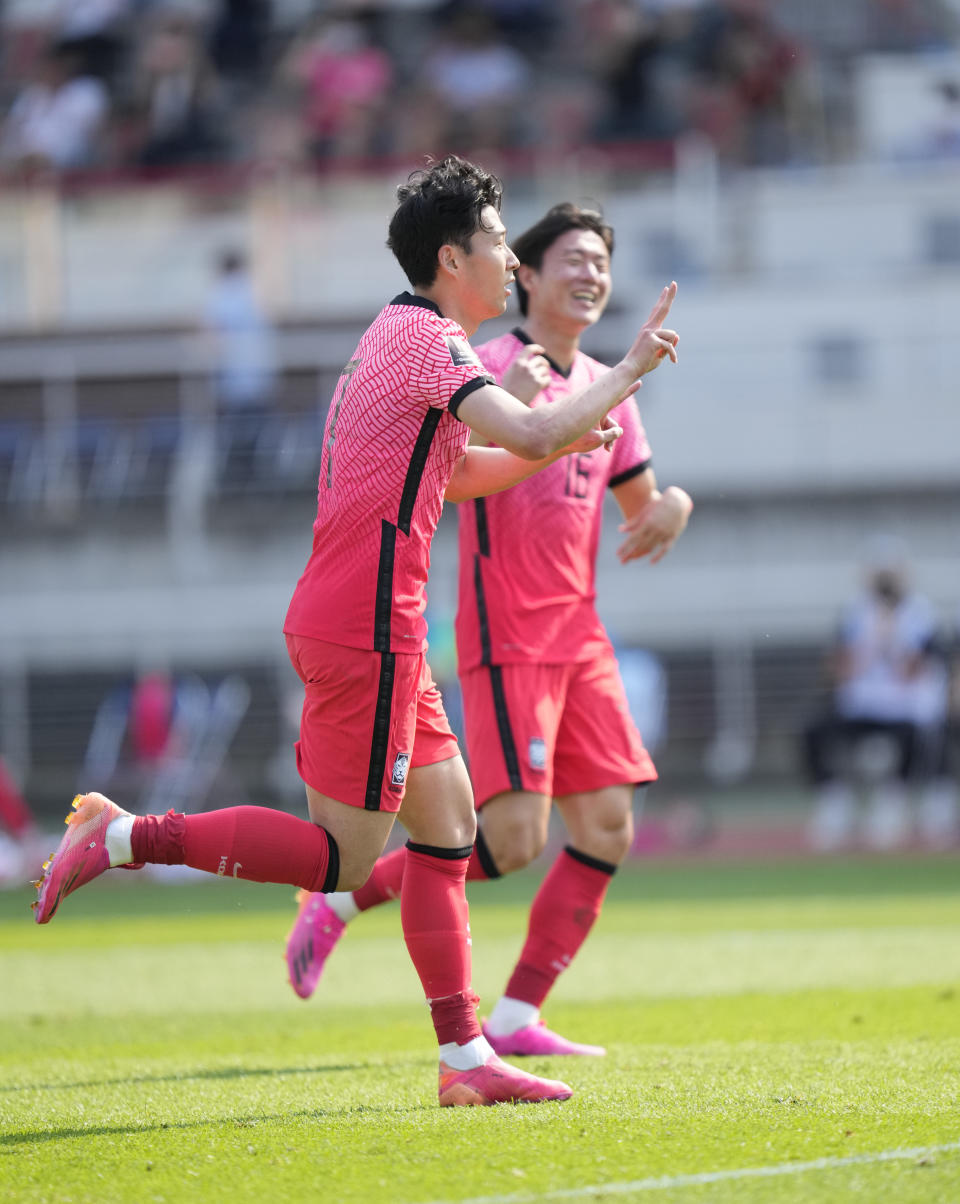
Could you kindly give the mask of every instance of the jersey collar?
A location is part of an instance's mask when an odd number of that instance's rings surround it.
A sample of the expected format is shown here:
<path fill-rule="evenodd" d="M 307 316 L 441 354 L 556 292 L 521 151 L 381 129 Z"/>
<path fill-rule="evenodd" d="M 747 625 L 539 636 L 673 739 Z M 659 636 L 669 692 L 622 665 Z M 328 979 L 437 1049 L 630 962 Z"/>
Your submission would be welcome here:
<path fill-rule="evenodd" d="M 431 300 L 425 297 L 413 294 L 408 291 L 404 291 L 393 298 L 390 303 L 392 305 L 404 305 L 415 306 L 432 310 L 439 316 L 443 316 L 438 306 Z"/>
<path fill-rule="evenodd" d="M 561 367 L 548 355 L 544 353 L 543 358 L 545 358 L 553 371 L 564 379 L 568 379 L 572 371 L 573 364 L 566 370 Z M 535 341 L 527 335 L 520 327 L 514 327 L 511 333 L 520 341 L 526 345 L 532 344 Z"/>

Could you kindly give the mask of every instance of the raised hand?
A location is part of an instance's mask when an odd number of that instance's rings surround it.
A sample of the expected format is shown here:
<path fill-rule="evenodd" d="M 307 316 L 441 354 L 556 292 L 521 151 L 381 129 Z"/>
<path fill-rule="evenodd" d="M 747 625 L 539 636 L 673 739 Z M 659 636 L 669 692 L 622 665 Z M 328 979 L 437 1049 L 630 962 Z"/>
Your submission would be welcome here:
<path fill-rule="evenodd" d="M 607 452 L 612 451 L 613 444 L 623 433 L 623 429 L 609 415 L 604 417 L 599 425 L 584 434 L 564 449 L 564 454 L 579 453 L 586 453 L 603 446 Z"/>
<path fill-rule="evenodd" d="M 624 360 L 630 364 L 638 378 L 657 367 L 662 359 L 668 356 L 675 364 L 678 360 L 676 348 L 679 338 L 676 332 L 663 326 L 677 292 L 677 282 L 671 282 L 662 292 Z"/>
<path fill-rule="evenodd" d="M 550 370 L 548 362 L 544 356 L 544 348 L 537 344 L 530 344 L 525 346 L 505 371 L 501 386 L 525 404 L 529 404 L 550 382 Z"/>

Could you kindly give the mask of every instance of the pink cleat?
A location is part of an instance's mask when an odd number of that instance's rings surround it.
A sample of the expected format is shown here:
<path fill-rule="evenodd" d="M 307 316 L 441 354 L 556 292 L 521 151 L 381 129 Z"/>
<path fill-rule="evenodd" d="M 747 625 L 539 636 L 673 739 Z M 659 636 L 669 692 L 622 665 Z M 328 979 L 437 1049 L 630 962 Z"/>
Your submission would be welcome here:
<path fill-rule="evenodd" d="M 606 1049 L 600 1046 L 573 1042 L 547 1028 L 541 1019 L 537 1024 L 528 1025 L 506 1035 L 497 1036 L 491 1032 L 485 1023 L 482 1027 L 483 1035 L 497 1054 L 504 1056 L 605 1056 Z"/>
<path fill-rule="evenodd" d="M 572 1089 L 564 1083 L 538 1077 L 511 1067 L 494 1055 L 484 1065 L 463 1071 L 454 1070 L 441 1061 L 439 1069 L 439 1103 L 440 1107 L 457 1106 L 485 1106 L 503 1103 L 562 1101 L 571 1097 Z"/>
<path fill-rule="evenodd" d="M 68 829 L 56 851 L 43 866 L 43 875 L 35 884 L 40 896 L 32 905 L 36 922 L 43 925 L 53 918 L 62 899 L 111 868 L 105 842 L 106 829 L 112 820 L 129 814 L 99 792 L 76 796 L 72 802 L 73 812 L 65 818 Z"/>
<path fill-rule="evenodd" d="M 314 992 L 327 959 L 345 929 L 345 924 L 328 905 L 323 894 L 301 889 L 296 896 L 299 903 L 298 915 L 287 941 L 286 956 L 290 984 L 299 998 L 308 999 Z"/>

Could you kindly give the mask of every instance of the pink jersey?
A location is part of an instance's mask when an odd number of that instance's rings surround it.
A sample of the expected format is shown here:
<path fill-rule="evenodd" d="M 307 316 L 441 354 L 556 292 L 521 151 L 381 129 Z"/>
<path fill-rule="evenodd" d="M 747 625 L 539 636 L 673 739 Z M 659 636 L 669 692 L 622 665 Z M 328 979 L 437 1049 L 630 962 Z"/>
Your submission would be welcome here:
<path fill-rule="evenodd" d="M 636 404 L 631 397 L 611 411 L 624 432 L 610 453 L 603 450 L 567 456 L 506 491 L 459 505 L 459 599 L 456 628 L 460 672 L 483 665 L 531 662 L 555 664 L 590 660 L 610 644 L 595 609 L 595 567 L 605 491 L 642 472 L 650 462 L 651 453 Z M 607 369 L 597 361 L 579 351 L 567 375 L 551 364 L 551 384 L 534 399 L 534 408 L 580 392 Z M 529 338 L 517 329 L 477 348 L 478 357 L 498 381 Z"/>
<path fill-rule="evenodd" d="M 368 328 L 340 378 L 326 420 L 312 552 L 292 598 L 284 625 L 285 633 L 374 651 L 419 653 L 425 648 L 425 607 L 430 545 L 441 511 L 444 492 L 456 464 L 465 451 L 470 430 L 455 418 L 461 400 L 490 380 L 458 322 L 443 318 L 434 303 L 406 292 L 395 298 Z"/>

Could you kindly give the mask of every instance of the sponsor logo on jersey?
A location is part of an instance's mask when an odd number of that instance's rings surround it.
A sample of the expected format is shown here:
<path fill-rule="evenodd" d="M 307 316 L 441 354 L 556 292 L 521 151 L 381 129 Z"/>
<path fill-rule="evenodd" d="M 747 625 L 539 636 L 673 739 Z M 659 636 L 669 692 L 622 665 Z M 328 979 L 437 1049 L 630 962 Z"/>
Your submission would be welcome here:
<path fill-rule="evenodd" d="M 454 367 L 474 366 L 478 368 L 482 368 L 470 344 L 464 339 L 454 336 L 445 336 L 445 340 L 449 350 Z"/>
<path fill-rule="evenodd" d="M 543 771 L 546 767 L 546 745 L 544 740 L 539 737 L 532 737 L 529 743 L 528 756 L 530 768 L 537 771 Z"/>
<path fill-rule="evenodd" d="M 405 753 L 398 753 L 393 766 L 391 784 L 392 786 L 397 787 L 403 786 L 405 782 L 409 765 L 410 755 Z"/>

